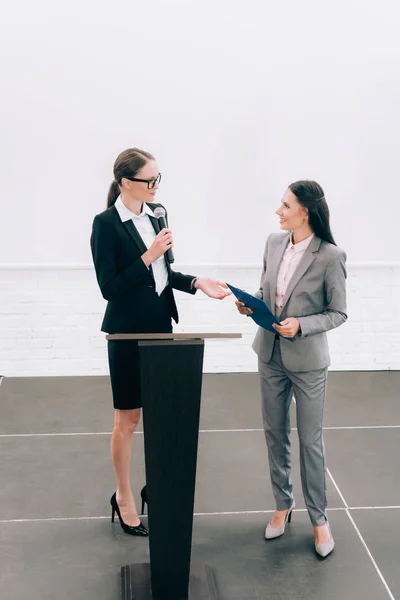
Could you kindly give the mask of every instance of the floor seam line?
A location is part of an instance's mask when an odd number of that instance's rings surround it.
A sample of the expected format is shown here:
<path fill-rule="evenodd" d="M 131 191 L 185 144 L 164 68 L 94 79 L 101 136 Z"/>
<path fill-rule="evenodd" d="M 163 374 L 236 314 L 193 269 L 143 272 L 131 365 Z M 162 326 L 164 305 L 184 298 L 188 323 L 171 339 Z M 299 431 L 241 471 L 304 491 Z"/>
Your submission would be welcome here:
<path fill-rule="evenodd" d="M 27 433 L 0 434 L 0 438 L 19 437 L 52 437 L 75 436 L 96 436 L 111 435 L 113 431 L 106 431 L 104 432 L 73 432 Z M 343 430 L 379 430 L 400 429 L 400 425 L 367 425 L 363 426 L 332 426 L 324 427 L 322 431 Z M 232 433 L 263 432 L 263 428 L 244 428 L 240 429 L 200 429 L 198 433 Z M 133 435 L 143 435 L 143 430 L 139 431 L 135 431 Z M 297 428 L 293 427 L 290 431 L 297 431 Z"/>
<path fill-rule="evenodd" d="M 348 504 L 338 486 L 329 469 L 327 467 L 327 472 L 336 490 L 339 495 L 345 506 L 345 512 L 349 519 L 360 540 L 370 559 L 375 569 L 391 600 L 396 600 L 392 593 L 370 550 L 355 522 L 350 512 L 351 509 L 349 508 Z"/>
<path fill-rule="evenodd" d="M 79 517 L 55 517 L 43 518 L 21 519 L 4 519 L 0 520 L 0 524 L 11 523 L 59 521 L 99 520 L 110 519 L 110 516 L 83 516 Z M 271 514 L 275 512 L 275 509 L 268 509 L 266 510 L 238 511 L 199 512 L 195 512 L 193 516 L 235 516 L 246 515 L 267 514 Z M 400 505 L 393 505 L 389 506 L 351 507 L 337 507 L 327 508 L 327 512 L 346 512 L 354 510 L 387 510 L 400 509 Z M 299 513 L 307 513 L 307 508 L 297 508 L 292 512 Z M 141 516 L 148 516 L 146 515 L 138 515 Z"/>

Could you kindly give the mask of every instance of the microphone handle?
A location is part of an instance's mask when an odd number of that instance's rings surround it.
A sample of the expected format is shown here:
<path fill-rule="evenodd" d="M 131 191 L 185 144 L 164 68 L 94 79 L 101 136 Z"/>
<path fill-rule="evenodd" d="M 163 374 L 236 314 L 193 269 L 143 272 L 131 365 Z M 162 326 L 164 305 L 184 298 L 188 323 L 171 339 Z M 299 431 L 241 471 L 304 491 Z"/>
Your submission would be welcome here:
<path fill-rule="evenodd" d="M 175 261 L 174 255 L 172 249 L 168 249 L 165 254 L 166 259 L 170 265 L 171 264 Z M 160 231 L 165 228 L 168 228 L 166 221 L 164 217 L 159 217 L 158 221 L 160 226 Z"/>

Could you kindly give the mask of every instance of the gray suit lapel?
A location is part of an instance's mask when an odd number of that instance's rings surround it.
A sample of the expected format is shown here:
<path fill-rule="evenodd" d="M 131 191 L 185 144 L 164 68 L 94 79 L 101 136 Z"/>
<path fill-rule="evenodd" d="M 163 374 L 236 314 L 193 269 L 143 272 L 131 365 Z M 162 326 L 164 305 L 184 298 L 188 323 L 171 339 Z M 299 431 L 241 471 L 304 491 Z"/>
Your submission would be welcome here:
<path fill-rule="evenodd" d="M 285 251 L 288 245 L 290 239 L 290 235 L 283 237 L 279 242 L 275 249 L 271 258 L 268 262 L 268 278 L 270 282 L 270 310 L 275 313 L 275 304 L 277 284 L 277 279 L 280 265 Z"/>
<path fill-rule="evenodd" d="M 318 251 L 321 242 L 320 238 L 314 236 L 309 246 L 305 251 L 303 256 L 292 277 L 289 282 L 285 295 L 283 299 L 282 309 L 282 313 L 294 289 L 316 258 L 314 253 Z"/>

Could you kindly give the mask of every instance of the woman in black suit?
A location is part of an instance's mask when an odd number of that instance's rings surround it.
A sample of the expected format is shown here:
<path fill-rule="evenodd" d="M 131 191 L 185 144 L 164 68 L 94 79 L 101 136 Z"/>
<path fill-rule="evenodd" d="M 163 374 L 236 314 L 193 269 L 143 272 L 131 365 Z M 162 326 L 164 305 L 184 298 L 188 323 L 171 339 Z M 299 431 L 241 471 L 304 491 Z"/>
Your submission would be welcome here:
<path fill-rule="evenodd" d="M 172 333 L 171 317 L 178 324 L 178 314 L 172 288 L 193 294 L 199 289 L 212 298 L 222 299 L 230 293 L 225 283 L 174 272 L 164 257 L 167 250 L 174 246 L 171 229 L 160 229 L 152 209 L 161 177 L 155 159 L 150 153 L 134 148 L 125 150 L 117 158 L 114 165 L 114 179 L 109 190 L 106 210 L 94 218 L 91 239 L 91 246 L 96 275 L 102 295 L 108 302 L 101 330 L 110 333 Z M 148 535 L 147 530 L 139 520 L 130 482 L 130 457 L 132 437 L 140 418 L 141 400 L 138 354 L 138 346 L 136 340 L 108 341 L 108 356 L 115 414 L 111 445 L 111 453 L 118 488 L 111 498 L 112 514 L 117 513 L 124 532 L 134 535 Z"/>

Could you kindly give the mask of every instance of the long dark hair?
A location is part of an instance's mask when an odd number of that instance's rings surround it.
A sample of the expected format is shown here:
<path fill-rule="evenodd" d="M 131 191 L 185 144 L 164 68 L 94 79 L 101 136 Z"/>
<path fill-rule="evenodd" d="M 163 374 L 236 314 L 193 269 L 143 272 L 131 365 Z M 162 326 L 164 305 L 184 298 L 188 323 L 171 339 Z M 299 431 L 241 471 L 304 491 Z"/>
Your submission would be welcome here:
<path fill-rule="evenodd" d="M 120 193 L 121 178 L 134 178 L 142 167 L 150 160 L 155 160 L 153 155 L 148 152 L 135 148 L 129 148 L 120 153 L 115 161 L 113 169 L 114 175 L 114 180 L 111 184 L 107 198 L 107 209 L 114 205 Z"/>
<path fill-rule="evenodd" d="M 299 203 L 304 207 L 308 209 L 309 219 L 309 224 L 315 235 L 329 243 L 337 245 L 333 237 L 330 226 L 330 212 L 325 198 L 323 189 L 317 182 L 309 180 L 301 180 L 288 185 L 291 192 L 296 196 Z"/>

